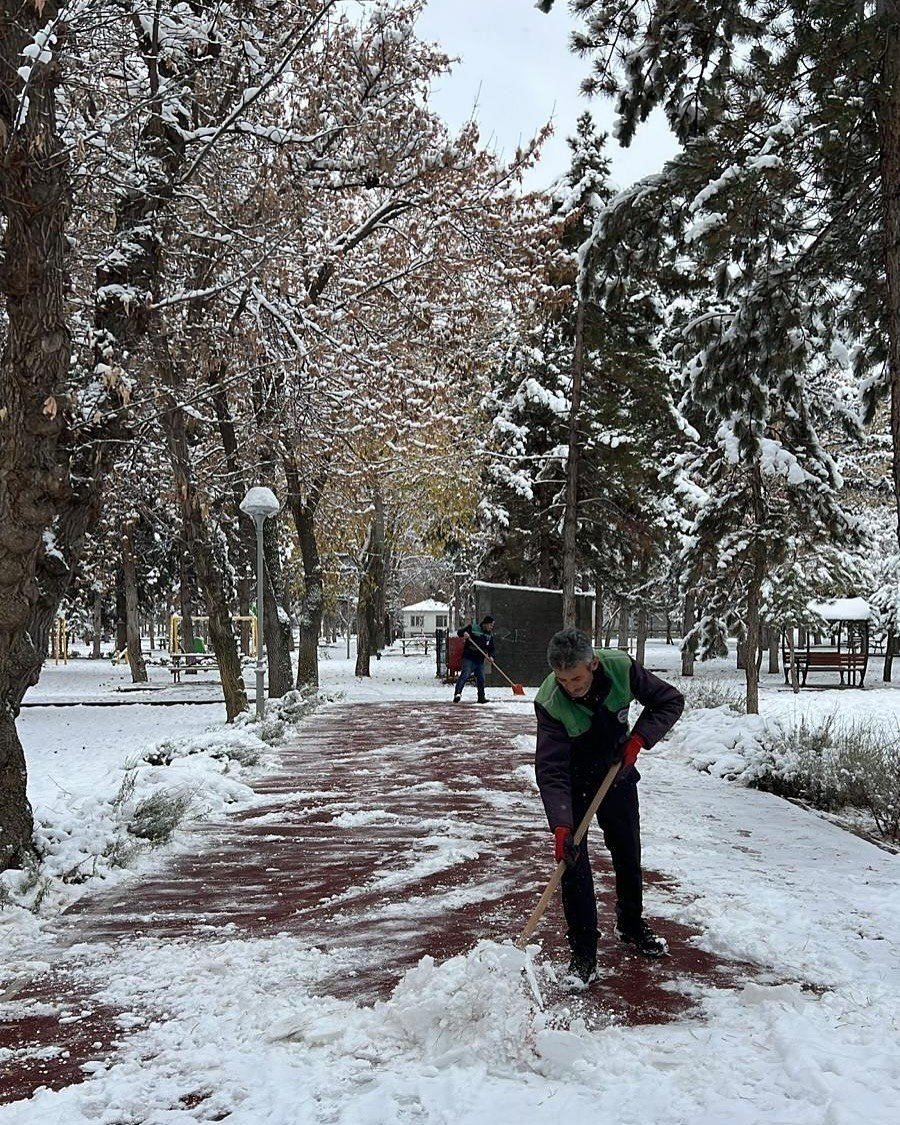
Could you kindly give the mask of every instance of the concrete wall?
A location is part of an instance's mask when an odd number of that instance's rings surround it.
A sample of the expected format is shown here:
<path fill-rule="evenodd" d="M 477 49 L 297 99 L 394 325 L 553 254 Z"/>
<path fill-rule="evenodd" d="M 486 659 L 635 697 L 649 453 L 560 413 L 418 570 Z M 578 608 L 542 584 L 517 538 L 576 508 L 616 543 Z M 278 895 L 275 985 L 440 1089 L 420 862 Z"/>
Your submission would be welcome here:
<path fill-rule="evenodd" d="M 475 620 L 480 621 L 486 614 L 495 617 L 496 660 L 512 681 L 529 686 L 539 686 L 550 672 L 545 658 L 549 638 L 562 627 L 562 591 L 491 584 L 475 582 L 474 586 Z M 576 624 L 591 636 L 594 595 L 577 595 Z M 493 686 L 508 686 L 502 676 L 493 671 L 490 681 Z"/>

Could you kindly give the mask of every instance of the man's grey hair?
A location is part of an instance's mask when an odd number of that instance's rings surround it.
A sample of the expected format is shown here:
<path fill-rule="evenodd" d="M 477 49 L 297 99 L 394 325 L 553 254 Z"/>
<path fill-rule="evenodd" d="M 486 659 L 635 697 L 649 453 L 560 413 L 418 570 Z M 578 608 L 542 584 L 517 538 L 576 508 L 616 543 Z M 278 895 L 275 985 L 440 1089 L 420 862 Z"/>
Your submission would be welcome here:
<path fill-rule="evenodd" d="M 548 663 L 554 671 L 563 671 L 576 667 L 581 664 L 590 664 L 594 657 L 593 647 L 590 639 L 583 631 L 573 628 L 569 628 L 560 631 L 553 635 L 548 645 L 547 654 Z"/>

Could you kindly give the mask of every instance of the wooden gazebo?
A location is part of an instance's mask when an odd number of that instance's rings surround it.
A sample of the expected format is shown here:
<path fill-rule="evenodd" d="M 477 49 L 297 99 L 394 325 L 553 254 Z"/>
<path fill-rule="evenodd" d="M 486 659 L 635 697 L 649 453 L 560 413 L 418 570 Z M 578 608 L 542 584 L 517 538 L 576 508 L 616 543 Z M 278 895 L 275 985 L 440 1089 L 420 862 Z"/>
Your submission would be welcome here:
<path fill-rule="evenodd" d="M 838 598 L 820 602 L 810 602 L 808 608 L 827 623 L 827 640 L 822 641 L 822 635 L 813 629 L 806 628 L 805 643 L 796 644 L 794 656 L 801 686 L 806 686 L 809 672 L 839 672 L 841 686 L 863 687 L 869 656 L 870 625 L 872 614 L 869 604 L 862 598 Z M 790 647 L 786 630 L 782 636 L 783 664 L 786 684 L 790 684 Z"/>

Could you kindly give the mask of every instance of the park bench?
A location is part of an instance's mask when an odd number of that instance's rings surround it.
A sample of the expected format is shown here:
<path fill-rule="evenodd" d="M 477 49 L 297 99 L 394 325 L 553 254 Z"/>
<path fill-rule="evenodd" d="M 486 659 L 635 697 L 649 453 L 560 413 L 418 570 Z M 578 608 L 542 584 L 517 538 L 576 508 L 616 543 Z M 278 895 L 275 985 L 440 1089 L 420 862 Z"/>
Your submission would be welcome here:
<path fill-rule="evenodd" d="M 810 670 L 825 672 L 838 672 L 840 676 L 840 683 L 844 684 L 845 674 L 849 685 L 862 687 L 867 664 L 867 654 L 863 652 L 823 648 L 798 649 L 795 655 L 795 659 L 802 686 L 806 686 L 807 676 Z M 785 652 L 785 681 L 789 684 L 789 656 Z"/>
<path fill-rule="evenodd" d="M 170 671 L 173 677 L 173 683 L 180 683 L 182 673 L 194 674 L 199 671 L 218 670 L 218 663 L 214 655 L 208 654 L 195 654 L 175 653 L 171 655 Z"/>

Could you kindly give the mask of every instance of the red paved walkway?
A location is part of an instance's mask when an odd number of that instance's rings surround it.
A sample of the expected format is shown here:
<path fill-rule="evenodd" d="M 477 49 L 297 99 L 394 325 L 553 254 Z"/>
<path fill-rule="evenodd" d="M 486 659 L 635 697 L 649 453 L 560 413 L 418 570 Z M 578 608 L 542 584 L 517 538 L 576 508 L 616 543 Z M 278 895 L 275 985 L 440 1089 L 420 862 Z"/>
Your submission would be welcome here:
<path fill-rule="evenodd" d="M 193 831 L 197 849 L 174 859 L 159 875 L 81 900 L 57 925 L 62 941 L 104 941 L 144 935 L 212 941 L 228 927 L 228 936 L 289 933 L 326 950 L 344 951 L 357 972 L 323 984 L 332 994 L 367 1003 L 387 996 L 403 972 L 428 952 L 439 960 L 467 950 L 479 939 L 515 939 L 550 874 L 549 842 L 539 798 L 526 777 L 532 751 L 514 744 L 515 735 L 533 733 L 533 711 L 524 703 L 501 708 L 437 703 L 344 704 L 319 711 L 281 753 L 281 770 L 263 777 L 256 787 L 266 804 L 224 821 L 200 824 Z M 108 1055 L 113 1041 L 108 1016 L 80 989 L 75 976 L 50 973 L 33 982 L 17 999 L 63 1003 L 65 1011 L 0 1026 L 0 1102 L 25 1097 L 41 1084 L 60 1087 L 77 1080 L 83 1061 Z M 753 968 L 719 960 L 692 947 L 687 928 L 651 919 L 669 940 L 673 956 L 660 963 L 625 954 L 614 940 L 601 944 L 601 979 L 580 1002 L 580 1016 L 588 1005 L 606 1022 L 653 1023 L 681 1016 L 695 1005 L 698 986 L 729 986 Z M 612 878 L 603 848 L 593 848 L 603 929 L 612 930 Z M 547 960 L 566 960 L 557 903 L 538 930 Z M 651 871 L 646 876 L 665 895 L 679 890 Z M 60 1050 L 35 1060 L 29 1050 L 39 1045 Z M 2 1081 L 4 1046 L 14 1051 Z"/>

